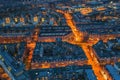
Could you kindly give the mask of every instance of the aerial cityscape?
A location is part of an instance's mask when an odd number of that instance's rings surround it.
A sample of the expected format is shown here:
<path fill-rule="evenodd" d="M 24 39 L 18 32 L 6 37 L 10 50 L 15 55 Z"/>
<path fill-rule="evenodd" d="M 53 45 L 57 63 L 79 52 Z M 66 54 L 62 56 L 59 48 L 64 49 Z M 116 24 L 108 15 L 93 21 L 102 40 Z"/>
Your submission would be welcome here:
<path fill-rule="evenodd" d="M 0 80 L 120 80 L 120 0 L 0 0 Z"/>

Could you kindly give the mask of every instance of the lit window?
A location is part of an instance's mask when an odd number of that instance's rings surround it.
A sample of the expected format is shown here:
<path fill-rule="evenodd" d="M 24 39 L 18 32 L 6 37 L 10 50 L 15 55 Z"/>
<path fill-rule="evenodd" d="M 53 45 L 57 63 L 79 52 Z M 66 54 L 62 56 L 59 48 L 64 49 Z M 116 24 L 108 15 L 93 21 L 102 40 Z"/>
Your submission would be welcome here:
<path fill-rule="evenodd" d="M 20 22 L 24 22 L 24 18 L 22 16 L 20 19 Z"/>
<path fill-rule="evenodd" d="M 36 15 L 34 18 L 34 22 L 37 22 L 38 21 L 38 17 Z"/>
<path fill-rule="evenodd" d="M 6 19 L 5 17 L 5 21 L 7 24 L 10 23 L 10 18 L 8 16 Z"/>

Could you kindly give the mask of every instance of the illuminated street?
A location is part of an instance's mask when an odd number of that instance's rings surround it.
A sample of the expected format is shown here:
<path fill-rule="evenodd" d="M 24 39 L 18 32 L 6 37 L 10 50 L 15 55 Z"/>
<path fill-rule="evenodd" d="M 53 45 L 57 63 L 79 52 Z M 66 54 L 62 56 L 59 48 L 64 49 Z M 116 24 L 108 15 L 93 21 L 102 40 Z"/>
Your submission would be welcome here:
<path fill-rule="evenodd" d="M 0 59 L 0 80 L 119 80 L 120 78 L 120 38 L 120 0 L 62 0 L 25 0 L 21 1 L 17 0 L 11 0 L 3 1 L 1 0 L 0 3 Z"/>
<path fill-rule="evenodd" d="M 69 13 L 58 10 L 56 11 L 64 15 L 65 18 L 67 23 L 70 27 L 72 31 L 75 36 L 75 41 L 81 42 L 83 39 L 82 40 L 83 35 L 81 31 L 80 33 L 79 29 L 78 31 L 73 20 L 72 21 L 72 17 Z"/>
<path fill-rule="evenodd" d="M 103 67 L 101 67 L 99 62 L 96 57 L 92 51 L 92 50 L 89 46 L 88 44 L 90 43 L 85 43 L 88 45 L 83 44 L 85 45 L 79 45 L 83 47 L 82 48 L 84 51 L 88 59 L 88 64 L 92 65 L 92 69 L 93 69 L 96 76 L 97 76 L 98 80 L 112 80 L 112 79 L 109 74 L 109 73 L 104 70 Z M 72 18 L 69 13 L 62 12 L 60 13 L 64 14 L 67 21 L 67 23 L 71 28 L 75 36 L 76 34 L 75 38 L 79 38 L 78 39 L 76 39 L 80 41 L 79 37 L 81 37 L 77 34 L 80 34 L 80 32 L 78 33 L 77 31 L 79 30 L 77 30 L 75 25 L 73 25 L 74 23 L 73 22 L 75 21 L 72 21 Z"/>

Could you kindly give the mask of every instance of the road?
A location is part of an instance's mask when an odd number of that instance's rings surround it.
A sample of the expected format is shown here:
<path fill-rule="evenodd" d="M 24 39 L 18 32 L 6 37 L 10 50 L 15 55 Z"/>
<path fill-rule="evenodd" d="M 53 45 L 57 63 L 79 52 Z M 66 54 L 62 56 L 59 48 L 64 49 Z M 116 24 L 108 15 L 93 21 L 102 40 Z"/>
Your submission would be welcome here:
<path fill-rule="evenodd" d="M 104 67 L 100 66 L 100 64 L 97 58 L 91 49 L 91 48 L 88 47 L 90 46 L 86 46 L 90 43 L 86 43 L 86 45 L 84 44 L 83 46 L 81 43 L 81 46 L 79 42 L 80 42 L 84 39 L 81 39 L 83 35 L 82 36 L 80 34 L 82 33 L 78 31 L 80 30 L 77 30 L 77 27 L 75 25 L 73 19 L 72 21 L 72 17 L 68 12 L 64 12 L 60 10 L 57 10 L 57 12 L 64 14 L 67 24 L 68 24 L 72 31 L 75 36 L 75 38 L 78 43 L 79 44 L 75 44 L 77 45 L 81 47 L 82 47 L 82 48 L 86 55 L 88 59 L 88 64 L 91 65 L 94 72 L 98 80 L 112 80 L 112 79 L 106 70 L 102 68 Z M 91 57 L 91 55 L 94 55 L 94 57 Z"/>
<path fill-rule="evenodd" d="M 68 25 L 71 29 L 73 34 L 74 34 L 75 38 L 76 39 L 74 40 L 79 42 L 83 40 L 82 36 L 83 36 L 82 32 L 79 31 L 76 26 L 73 20 L 72 21 L 72 16 L 67 12 L 66 12 L 59 10 L 55 10 L 58 12 L 64 15 L 65 18 Z"/>
<path fill-rule="evenodd" d="M 0 60 L 0 64 L 2 67 L 12 80 L 15 80 L 14 76 L 12 74 L 7 68 L 5 64 Z"/>
<path fill-rule="evenodd" d="M 88 63 L 87 59 L 85 60 L 77 60 L 63 61 L 49 62 L 45 62 L 41 63 L 37 62 L 31 63 L 31 69 L 37 69 L 50 68 L 63 67 L 71 65 L 77 65 L 81 66 L 89 64 Z"/>
<path fill-rule="evenodd" d="M 94 72 L 97 77 L 98 80 L 112 80 L 111 76 L 109 74 L 101 65 L 95 55 L 91 49 L 93 48 L 91 47 L 90 47 L 82 45 L 82 49 L 83 49 L 86 55 L 89 60 L 88 59 L 88 64 L 90 64 L 91 65 Z M 93 56 L 92 57 L 92 55 L 93 55 Z M 103 75 L 103 73 L 104 73 L 104 74 Z"/>
<path fill-rule="evenodd" d="M 32 36 L 25 41 L 27 41 L 26 50 L 25 48 L 26 52 L 25 50 L 23 57 L 23 62 L 25 62 L 26 68 L 26 70 L 29 70 L 31 67 L 31 63 L 34 51 L 34 50 L 36 46 L 36 43 L 38 40 L 39 31 L 41 30 L 35 29 Z"/>

